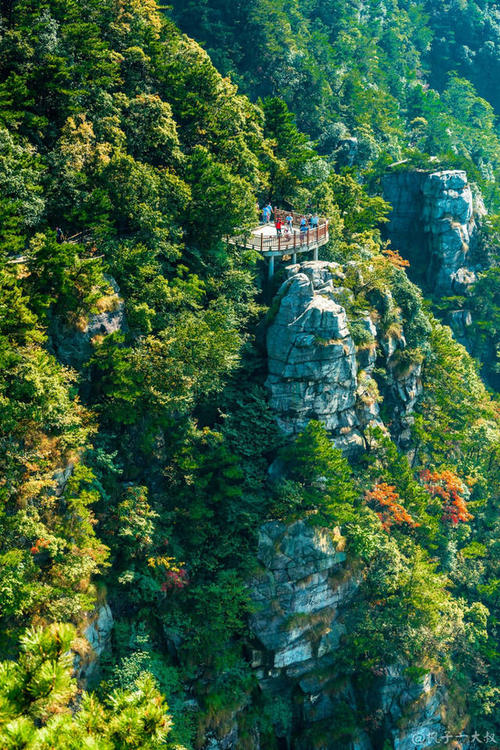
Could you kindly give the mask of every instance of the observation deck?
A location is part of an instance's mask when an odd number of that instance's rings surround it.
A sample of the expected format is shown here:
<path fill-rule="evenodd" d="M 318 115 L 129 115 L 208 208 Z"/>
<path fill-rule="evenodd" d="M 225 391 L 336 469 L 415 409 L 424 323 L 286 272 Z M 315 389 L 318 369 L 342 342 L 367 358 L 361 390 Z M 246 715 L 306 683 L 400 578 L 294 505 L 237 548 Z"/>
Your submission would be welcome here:
<path fill-rule="evenodd" d="M 303 214 L 277 209 L 275 219 L 280 218 L 283 223 L 282 233 L 278 236 L 274 223 L 263 224 L 247 233 L 228 238 L 229 243 L 239 247 L 250 248 L 257 250 L 269 261 L 268 275 L 271 279 L 274 274 L 275 258 L 287 259 L 289 255 L 292 263 L 297 263 L 297 254 L 312 252 L 314 260 L 318 260 L 320 247 L 326 244 L 329 240 L 328 220 L 324 218 L 319 218 L 318 225 L 313 228 L 308 228 L 304 231 L 300 231 L 300 224 Z M 285 219 L 288 214 L 293 218 L 293 224 L 291 230 L 285 225 Z"/>

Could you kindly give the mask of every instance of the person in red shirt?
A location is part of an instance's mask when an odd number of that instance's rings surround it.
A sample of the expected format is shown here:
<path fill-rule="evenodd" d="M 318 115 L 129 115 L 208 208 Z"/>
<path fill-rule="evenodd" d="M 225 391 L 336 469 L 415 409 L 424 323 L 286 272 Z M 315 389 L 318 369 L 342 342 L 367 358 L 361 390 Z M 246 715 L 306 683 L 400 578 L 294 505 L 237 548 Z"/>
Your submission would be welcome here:
<path fill-rule="evenodd" d="M 275 225 L 278 237 L 279 236 L 281 236 L 282 232 L 283 224 L 282 219 L 278 217 L 275 222 Z"/>

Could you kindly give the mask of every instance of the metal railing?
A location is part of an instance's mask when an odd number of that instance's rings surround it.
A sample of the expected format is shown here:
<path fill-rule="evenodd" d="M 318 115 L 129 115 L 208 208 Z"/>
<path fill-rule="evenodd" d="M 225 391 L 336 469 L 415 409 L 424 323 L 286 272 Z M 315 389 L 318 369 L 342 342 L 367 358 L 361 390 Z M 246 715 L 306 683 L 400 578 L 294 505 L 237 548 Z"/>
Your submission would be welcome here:
<path fill-rule="evenodd" d="M 310 247 L 317 247 L 326 243 L 329 237 L 328 232 L 328 221 L 323 219 L 317 227 L 301 230 L 293 227 L 291 233 L 284 224 L 281 235 L 273 236 L 265 236 L 262 234 L 253 234 L 237 238 L 236 242 L 240 241 L 242 245 L 254 248 L 263 252 L 291 253 L 306 249 Z"/>

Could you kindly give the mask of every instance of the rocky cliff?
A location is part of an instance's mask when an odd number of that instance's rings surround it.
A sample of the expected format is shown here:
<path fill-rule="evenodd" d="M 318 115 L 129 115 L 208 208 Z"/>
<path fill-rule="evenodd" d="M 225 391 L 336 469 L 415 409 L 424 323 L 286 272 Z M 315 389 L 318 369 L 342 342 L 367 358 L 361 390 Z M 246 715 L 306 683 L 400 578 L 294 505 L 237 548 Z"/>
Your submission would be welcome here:
<path fill-rule="evenodd" d="M 444 732 L 442 717 L 447 695 L 434 674 L 414 682 L 404 677 L 404 664 L 375 675 L 369 694 L 364 694 L 339 667 L 345 631 L 344 614 L 355 598 L 358 582 L 353 561 L 346 561 L 342 531 L 314 527 L 304 520 L 289 524 L 276 521 L 261 526 L 257 553 L 261 568 L 250 584 L 255 610 L 250 623 L 255 642 L 251 663 L 262 692 L 281 701 L 274 728 L 284 747 L 299 750 L 376 750 L 388 737 L 396 750 L 431 747 Z M 291 266 L 273 304 L 267 337 L 269 401 L 281 430 L 292 438 L 313 418 L 324 423 L 334 443 L 349 455 L 363 451 L 370 438 L 370 426 L 390 431 L 400 444 L 408 443 L 414 406 L 421 392 L 421 361 L 408 346 L 403 316 L 389 288 L 366 309 L 360 308 L 356 288 L 366 286 L 363 274 L 370 274 L 370 266 L 351 262 L 344 266 L 326 261 L 313 261 Z"/>
<path fill-rule="evenodd" d="M 496 371 L 497 345 L 495 334 L 485 336 L 481 324 L 477 327 L 475 317 L 482 304 L 474 285 L 483 272 L 491 267 L 492 260 L 487 231 L 484 233 L 482 220 L 486 213 L 481 195 L 469 185 L 466 173 L 460 170 L 449 170 L 430 173 L 419 170 L 388 173 L 383 179 L 384 196 L 392 205 L 390 220 L 384 231 L 392 246 L 410 261 L 409 275 L 437 302 L 436 313 L 452 330 L 457 341 L 466 347 L 472 356 L 483 364 L 482 374 L 494 389 L 498 389 L 498 375 Z"/>
<path fill-rule="evenodd" d="M 279 698 L 283 710 L 276 712 L 275 731 L 285 747 L 299 750 L 373 750 L 379 747 L 378 736 L 391 737 L 393 750 L 407 750 L 434 746 L 445 732 L 442 716 L 445 712 L 446 694 L 436 675 L 430 674 L 416 681 L 403 677 L 403 664 L 376 676 L 368 694 L 361 693 L 338 665 L 345 631 L 343 616 L 356 591 L 357 582 L 352 565 L 346 561 L 340 529 L 332 530 L 310 526 L 305 520 L 293 523 L 269 522 L 261 527 L 257 555 L 262 567 L 251 584 L 255 611 L 251 619 L 251 628 L 256 644 L 252 654 L 252 665 L 261 690 L 271 697 Z"/>
<path fill-rule="evenodd" d="M 95 609 L 87 615 L 86 619 L 79 623 L 79 634 L 73 646 L 74 654 L 74 675 L 83 689 L 90 689 L 100 678 L 100 659 L 104 652 L 109 649 L 114 622 L 113 616 L 109 606 L 106 602 L 96 605 Z"/>
<path fill-rule="evenodd" d="M 378 405 L 384 401 L 391 404 L 392 428 L 399 441 L 407 440 L 414 406 L 421 389 L 419 361 L 410 362 L 406 368 L 396 367 L 401 353 L 407 346 L 402 325 L 385 331 L 378 323 L 376 310 L 360 310 L 356 308 L 352 291 L 345 285 L 346 273 L 355 269 L 324 261 L 311 261 L 287 267 L 288 278 L 283 284 L 274 303 L 275 315 L 267 331 L 268 370 L 267 386 L 270 394 L 270 403 L 280 427 L 286 435 L 295 435 L 313 418 L 324 423 L 335 444 L 348 454 L 359 452 L 365 448 L 367 427 L 383 427 Z M 387 376 L 382 393 L 373 377 L 373 371 L 377 363 L 386 370 Z"/>
<path fill-rule="evenodd" d="M 392 204 L 390 219 L 385 231 L 393 246 L 409 259 L 415 274 L 424 279 L 431 291 L 441 294 L 462 293 L 475 281 L 478 261 L 476 255 L 478 236 L 478 221 L 484 213 L 484 206 L 479 199 L 475 200 L 465 172 L 460 170 L 450 170 L 431 173 L 416 170 L 390 173 L 383 177 L 384 198 Z"/>

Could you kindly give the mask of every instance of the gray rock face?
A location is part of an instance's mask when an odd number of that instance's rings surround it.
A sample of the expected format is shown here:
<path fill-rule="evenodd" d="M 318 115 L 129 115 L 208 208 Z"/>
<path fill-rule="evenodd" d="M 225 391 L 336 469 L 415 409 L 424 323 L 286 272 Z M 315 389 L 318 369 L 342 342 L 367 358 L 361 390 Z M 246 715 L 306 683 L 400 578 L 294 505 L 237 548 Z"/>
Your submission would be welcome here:
<path fill-rule="evenodd" d="M 204 750 L 232 750 L 237 746 L 238 738 L 238 728 L 236 722 L 228 732 L 221 737 L 209 736 L 207 742 L 204 747 Z"/>
<path fill-rule="evenodd" d="M 256 611 L 251 620 L 252 630 L 268 651 L 273 653 L 273 668 L 280 669 L 306 661 L 321 647 L 323 653 L 328 653 L 327 642 L 312 644 L 310 615 L 327 612 L 328 617 L 347 593 L 345 584 L 332 585 L 331 576 L 345 560 L 344 552 L 339 551 L 332 534 L 325 530 L 311 527 L 304 521 L 299 521 L 288 527 L 281 522 L 271 522 L 263 525 L 259 535 L 258 558 L 265 566 L 266 573 L 254 581 L 252 588 L 252 597 L 256 605 Z M 271 600 L 275 604 L 271 610 L 267 606 Z"/>
<path fill-rule="evenodd" d="M 58 359 L 64 364 L 79 369 L 91 358 L 93 350 L 93 341 L 100 336 L 106 336 L 119 331 L 123 331 L 127 329 L 124 311 L 124 302 L 119 296 L 119 289 L 113 278 L 107 276 L 107 280 L 110 285 L 112 292 L 105 301 L 105 309 L 101 312 L 91 315 L 84 325 L 80 328 L 70 328 L 57 318 L 53 321 L 50 329 L 52 344 Z"/>
<path fill-rule="evenodd" d="M 372 374 L 378 355 L 387 367 L 392 412 L 398 433 L 406 440 L 413 409 L 421 390 L 419 364 L 400 374 L 390 363 L 395 363 L 398 351 L 407 347 L 404 334 L 380 335 L 368 311 L 356 313 L 356 325 L 365 332 L 362 344 L 356 348 L 349 329 L 351 324 L 340 301 L 349 304 L 349 291 L 343 287 L 344 273 L 338 264 L 320 261 L 310 261 L 287 268 L 288 278 L 279 290 L 275 304 L 278 310 L 267 332 L 268 367 L 269 373 L 266 383 L 270 396 L 270 404 L 275 413 L 278 424 L 286 435 L 297 435 L 312 419 L 321 421 L 329 432 L 335 445 L 349 455 L 365 449 L 365 429 L 370 426 L 385 428 L 379 417 L 379 393 Z"/>
<path fill-rule="evenodd" d="M 451 311 L 448 315 L 448 321 L 454 332 L 457 339 L 460 343 L 467 343 L 468 330 L 467 330 L 472 323 L 472 319 L 471 312 L 466 309 L 460 310 Z"/>
<path fill-rule="evenodd" d="M 484 207 L 474 202 L 472 192 L 465 172 L 460 170 L 450 170 L 431 173 L 417 170 L 387 174 L 383 179 L 384 197 L 393 205 L 386 233 L 394 247 L 407 257 L 414 268 L 424 274 L 431 289 L 439 293 L 462 293 L 474 280 L 474 274 L 471 268 L 471 250 L 477 241 L 477 230 L 476 217 L 484 214 Z"/>
<path fill-rule="evenodd" d="M 85 683 L 93 677 L 98 667 L 100 657 L 109 645 L 114 622 L 112 612 L 108 604 L 102 604 L 96 608 L 91 617 L 89 623 L 83 632 L 83 636 L 88 642 L 90 648 L 83 659 L 79 654 L 75 659 L 75 670 L 79 681 Z"/>
<path fill-rule="evenodd" d="M 421 170 L 387 173 L 382 179 L 383 193 L 384 198 L 391 204 L 392 208 L 385 231 L 394 248 L 399 250 L 404 257 L 408 259 L 413 267 L 428 263 L 428 252 L 424 236 L 422 219 L 424 204 L 423 187 L 427 174 Z"/>
<path fill-rule="evenodd" d="M 421 748 L 430 747 L 439 744 L 439 738 L 447 733 L 442 719 L 443 707 L 446 701 L 446 693 L 443 685 L 439 683 L 434 675 L 429 673 L 418 683 L 407 680 L 402 673 L 401 669 L 390 668 L 379 691 L 381 707 L 385 715 L 385 722 L 389 733 L 392 738 L 394 750 L 413 750 L 417 747 Z"/>
<path fill-rule="evenodd" d="M 107 646 L 109 641 L 114 622 L 111 610 L 108 604 L 103 604 L 96 611 L 96 616 L 84 631 L 84 635 L 91 646 L 96 657 L 100 656 Z"/>
<path fill-rule="evenodd" d="M 429 174 L 423 185 L 424 205 L 423 213 L 424 227 L 428 237 L 431 259 L 428 276 L 436 291 L 452 291 L 455 274 L 466 265 L 468 252 L 476 230 L 473 212 L 473 199 L 465 171 L 448 171 Z"/>
<path fill-rule="evenodd" d="M 311 526 L 303 520 L 288 525 L 281 522 L 268 522 L 261 527 L 258 544 L 258 557 L 263 569 L 251 582 L 251 595 L 255 606 L 249 623 L 257 645 L 252 655 L 252 666 L 262 690 L 289 702 L 293 726 L 287 732 L 277 724 L 276 735 L 286 737 L 289 746 L 299 750 L 311 750 L 310 730 L 322 725 L 322 744 L 313 746 L 322 750 L 374 750 L 369 736 L 360 728 L 355 739 L 339 741 L 335 724 L 336 718 L 347 710 L 359 713 L 360 705 L 349 679 L 339 673 L 335 663 L 345 632 L 343 612 L 357 590 L 357 582 L 346 562 L 340 529 L 331 530 Z M 440 712 L 447 695 L 431 673 L 419 683 L 413 683 L 404 677 L 402 668 L 393 667 L 379 678 L 364 703 L 382 716 L 385 737 L 391 737 L 395 750 L 430 746 L 432 738 L 445 734 Z"/>
<path fill-rule="evenodd" d="M 312 418 L 322 421 L 338 446 L 349 452 L 364 446 L 356 411 L 357 367 L 355 346 L 349 331 L 345 309 L 337 303 L 334 289 L 344 276 L 339 265 L 321 261 L 312 261 L 288 268 L 289 277 L 278 292 L 279 307 L 275 318 L 268 330 L 267 341 L 269 376 L 266 382 L 270 392 L 270 403 L 276 413 L 279 426 L 286 434 L 293 435 L 301 431 Z"/>
<path fill-rule="evenodd" d="M 470 288 L 477 280 L 477 276 L 475 272 L 466 268 L 460 268 L 451 275 L 452 281 L 452 287 L 454 292 L 459 295 L 463 295 L 467 294 Z"/>
<path fill-rule="evenodd" d="M 332 664 L 332 656 L 338 648 L 345 629 L 340 616 L 343 606 L 356 589 L 356 580 L 346 571 L 340 531 L 313 527 L 303 520 L 289 525 L 279 522 L 268 522 L 261 527 L 258 546 L 258 558 L 263 567 L 262 572 L 251 583 L 251 594 L 255 609 L 249 624 L 259 647 L 254 650 L 252 664 L 262 690 L 293 701 L 294 721 L 301 727 L 331 719 L 340 704 L 347 701 L 354 709 L 354 698 L 351 687 L 337 684 L 334 672 L 327 673 Z M 294 735 L 292 747 L 307 749 L 307 741 Z M 338 746 L 329 743 L 324 750 Z"/>

